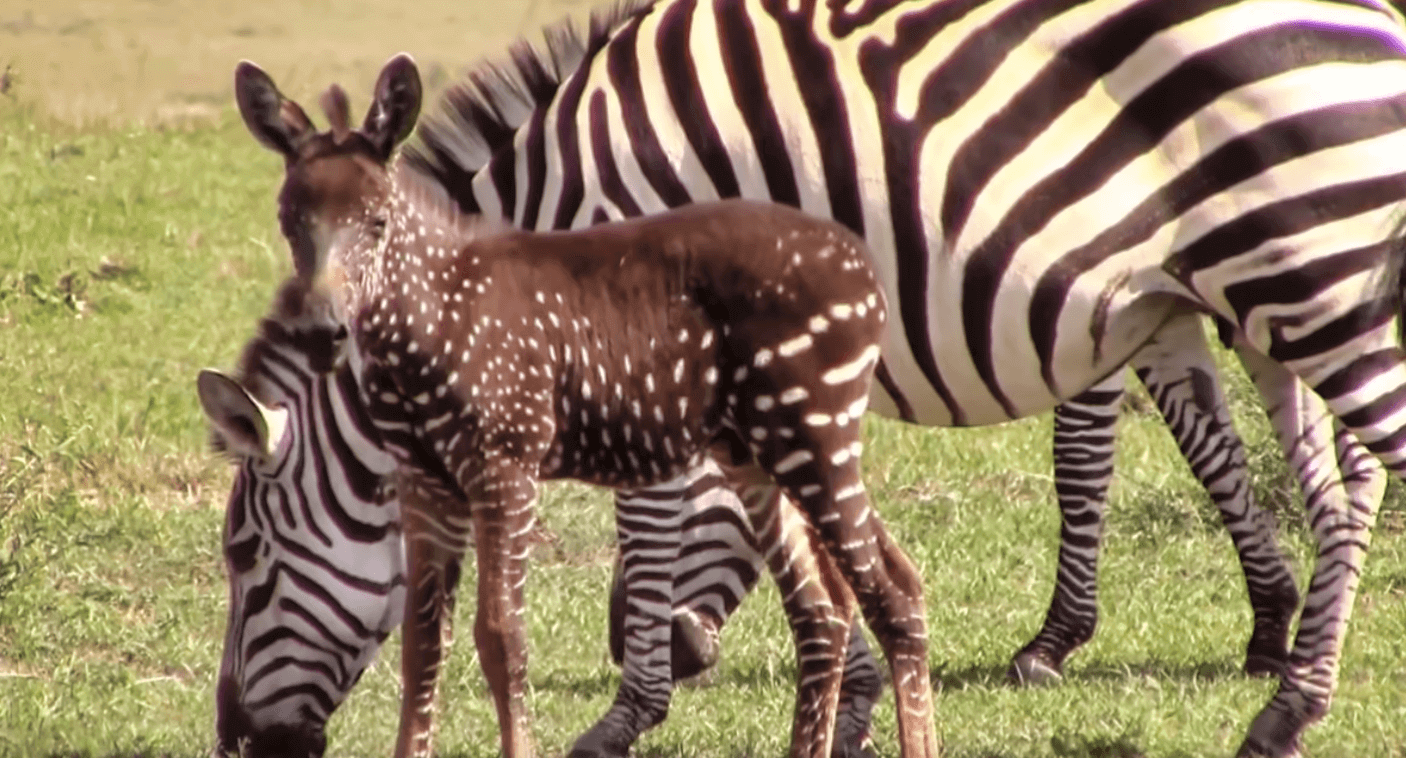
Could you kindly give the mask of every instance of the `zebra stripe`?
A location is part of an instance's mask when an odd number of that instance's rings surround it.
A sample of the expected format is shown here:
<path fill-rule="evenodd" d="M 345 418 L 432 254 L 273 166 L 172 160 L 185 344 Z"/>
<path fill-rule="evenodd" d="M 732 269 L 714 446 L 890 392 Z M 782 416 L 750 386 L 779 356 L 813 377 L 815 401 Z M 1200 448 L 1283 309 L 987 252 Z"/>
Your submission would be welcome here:
<path fill-rule="evenodd" d="M 390 631 L 400 624 L 405 597 L 405 558 L 401 541 L 400 506 L 382 479 L 394 467 L 360 399 L 354 377 L 345 363 L 334 369 L 328 356 L 339 339 L 335 324 L 291 322 L 276 311 L 247 346 L 233 379 L 212 371 L 202 372 L 198 386 L 216 447 L 234 456 L 238 465 L 227 508 L 225 540 L 230 590 L 229 616 L 217 691 L 217 734 L 220 750 L 236 755 L 241 744 L 252 754 L 322 754 L 326 720 L 359 678 Z M 260 407 L 286 411 L 286 424 L 257 440 L 249 432 L 267 427 L 256 411 Z"/>
<path fill-rule="evenodd" d="M 1337 417 L 1368 433 L 1369 447 L 1398 460 L 1394 396 L 1363 384 L 1362 345 L 1393 344 L 1383 330 L 1395 323 L 1370 286 L 1396 251 L 1388 222 L 1402 199 L 1402 35 L 1399 16 L 1382 2 L 1182 0 L 869 2 L 836 9 L 813 2 L 682 0 L 635 6 L 595 20 L 591 33 L 516 97 L 534 106 L 505 119 L 494 103 L 514 96 L 484 82 L 450 91 L 445 114 L 425 125 L 410 164 L 441 181 L 465 211 L 505 216 L 523 228 L 575 227 L 725 195 L 773 199 L 842 221 L 868 240 L 900 325 L 883 348 L 875 410 L 932 425 L 988 424 L 1045 409 L 1130 363 L 1176 299 L 1219 313 L 1246 337 L 1241 356 L 1265 352 L 1330 397 Z M 1251 648 L 1288 628 L 1284 606 L 1294 588 L 1265 517 L 1244 488 L 1239 442 L 1218 408 L 1182 402 L 1153 387 L 1189 462 L 1220 505 L 1245 566 L 1258 621 Z M 1320 510 L 1376 510 L 1364 487 L 1325 495 Z M 1285 753 L 1307 720 L 1297 720 L 1278 738 L 1257 722 L 1250 743 Z M 1335 666 L 1334 652 L 1300 634 L 1296 655 Z M 1350 587 L 1333 580 L 1331 608 L 1350 607 Z M 1073 462 L 1110 450 L 1103 445 L 1056 456 Z M 1225 450 L 1226 469 L 1195 452 Z M 1160 356 L 1151 355 L 1139 374 L 1155 378 Z M 1187 365 L 1161 372 L 1189 377 Z M 1106 405 L 1108 394 L 1079 401 Z M 470 134 L 477 152 L 459 149 Z"/>

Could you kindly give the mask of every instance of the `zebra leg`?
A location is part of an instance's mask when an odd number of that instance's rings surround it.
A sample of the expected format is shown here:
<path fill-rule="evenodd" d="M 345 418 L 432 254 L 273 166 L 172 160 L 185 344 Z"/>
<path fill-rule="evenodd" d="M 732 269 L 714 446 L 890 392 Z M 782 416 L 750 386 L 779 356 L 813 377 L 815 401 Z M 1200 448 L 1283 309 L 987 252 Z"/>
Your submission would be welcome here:
<path fill-rule="evenodd" d="M 1200 316 L 1187 315 L 1168 323 L 1160 330 L 1155 340 L 1133 357 L 1132 365 L 1155 401 L 1190 468 L 1212 498 L 1237 550 L 1254 616 L 1254 628 L 1248 644 L 1244 670 L 1251 675 L 1279 675 L 1287 657 L 1288 635 L 1300 598 L 1291 568 L 1277 544 L 1275 518 L 1255 505 L 1243 443 L 1235 431 Z"/>
<path fill-rule="evenodd" d="M 1277 693 L 1253 721 L 1238 756 L 1299 756 L 1303 730 L 1326 714 L 1335 691 L 1343 637 L 1350 616 L 1365 555 L 1385 487 L 1385 472 L 1380 461 L 1366 450 L 1350 430 L 1334 427 L 1334 419 L 1323 399 L 1282 366 L 1254 350 L 1237 346 L 1246 366 L 1267 403 L 1270 419 L 1304 497 L 1309 522 L 1318 543 L 1318 556 L 1293 649 L 1288 656 Z"/>
<path fill-rule="evenodd" d="M 873 754 L 868 746 L 872 721 L 872 712 L 883 692 L 883 676 L 863 634 L 861 619 L 853 618 L 850 627 L 850 637 L 841 687 L 832 758 L 870 758 Z"/>
<path fill-rule="evenodd" d="M 680 547 L 672 592 L 671 664 L 673 681 L 689 678 L 715 666 L 721 655 L 720 628 L 742 600 L 754 587 L 764 565 L 742 505 L 714 462 L 708 461 L 666 486 L 682 505 Z M 612 580 L 609 620 L 610 653 L 617 664 L 622 663 L 625 643 L 626 586 L 622 570 L 623 556 L 618 553 Z M 627 507 L 625 496 L 617 495 L 617 507 Z"/>
<path fill-rule="evenodd" d="M 721 656 L 721 627 L 725 619 L 703 614 L 690 603 L 676 603 L 671 613 L 670 654 L 672 681 L 678 682 L 694 677 L 716 666 Z M 608 642 L 612 659 L 617 665 L 623 665 L 625 646 L 625 630 L 627 589 L 623 569 L 624 554 L 617 553 L 612 574 L 612 585 L 609 600 Z"/>
<path fill-rule="evenodd" d="M 1102 382 L 1056 408 L 1054 434 L 1055 484 L 1062 522 L 1055 591 L 1043 625 L 1034 638 L 1016 653 L 1006 676 L 1018 684 L 1044 684 L 1062 680 L 1062 663 L 1072 651 L 1092 638 L 1097 622 L 1097 561 L 1109 484 L 1113 474 L 1114 430 L 1124 392 L 1126 376 L 1121 369 Z"/>
<path fill-rule="evenodd" d="M 614 702 L 606 714 L 575 742 L 569 755 L 573 758 L 623 757 L 642 732 L 666 719 L 672 689 L 671 660 L 672 589 L 678 556 L 683 505 L 688 479 L 672 481 L 660 487 L 618 493 L 616 501 L 617 529 L 620 548 L 620 568 L 617 588 L 620 595 L 621 618 L 618 634 L 621 648 L 622 680 Z M 717 468 L 700 473 L 716 477 Z M 612 619 L 612 647 L 617 637 Z M 701 472 L 691 471 L 685 477 L 695 477 Z M 617 604 L 612 596 L 612 618 Z"/>
<path fill-rule="evenodd" d="M 403 531 L 407 554 L 408 590 L 402 630 L 402 699 L 400 723 L 394 755 L 398 758 L 427 758 L 432 754 L 435 711 L 440 669 L 444 652 L 452 640 L 452 616 L 462 557 L 467 547 L 467 534 L 446 526 L 430 515 L 434 510 L 424 492 L 403 478 L 398 485 L 403 512 Z"/>
<path fill-rule="evenodd" d="M 530 476 L 515 471 L 500 462 L 481 478 L 472 495 L 471 517 L 477 556 L 478 584 L 478 605 L 475 622 L 475 640 L 480 662 L 497 710 L 503 758 L 525 758 L 535 754 L 524 696 L 527 665 L 526 641 L 522 614 L 526 559 L 528 548 L 526 538 L 535 520 L 536 483 Z"/>

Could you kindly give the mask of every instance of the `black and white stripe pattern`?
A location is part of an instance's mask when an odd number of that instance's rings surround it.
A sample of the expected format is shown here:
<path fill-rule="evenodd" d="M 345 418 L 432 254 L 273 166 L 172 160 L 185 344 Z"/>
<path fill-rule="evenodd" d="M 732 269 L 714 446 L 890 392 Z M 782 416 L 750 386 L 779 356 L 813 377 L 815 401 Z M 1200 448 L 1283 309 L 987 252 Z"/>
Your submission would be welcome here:
<path fill-rule="evenodd" d="M 775 199 L 843 222 L 868 240 L 899 322 L 885 348 L 873 409 L 933 426 L 994 423 L 1048 409 L 1134 363 L 1173 424 L 1173 432 L 1226 515 L 1256 600 L 1256 644 L 1288 628 L 1282 608 L 1294 589 L 1266 519 L 1250 502 L 1236 441 L 1216 392 L 1200 392 L 1215 366 L 1139 352 L 1156 338 L 1180 351 L 1190 327 L 1159 328 L 1183 304 L 1220 315 L 1243 337 L 1242 356 L 1267 355 L 1290 368 L 1274 386 L 1300 398 L 1304 379 L 1393 466 L 1401 466 L 1394 395 L 1399 372 L 1387 353 L 1364 365 L 1361 351 L 1394 344 L 1379 289 L 1395 266 L 1392 224 L 1406 190 L 1406 68 L 1401 20 L 1386 3 L 1295 0 L 1110 0 L 1075 3 L 1022 0 L 851 3 L 841 9 L 812 1 L 681 0 L 628 8 L 599 22 L 584 40 L 549 34 L 550 56 L 519 48 L 507 67 L 482 69 L 450 96 L 446 115 L 424 127 L 416 166 L 439 180 L 463 208 L 537 229 L 576 227 L 723 196 Z M 1290 754 L 1303 726 L 1325 707 L 1356 572 L 1336 570 L 1326 524 L 1324 553 L 1286 683 L 1246 743 L 1273 754 Z M 1375 513 L 1373 486 L 1316 489 L 1309 506 L 1322 513 L 1361 512 L 1351 534 L 1369 529 Z M 1302 408 L 1272 416 L 1305 483 L 1321 468 L 1294 440 L 1294 425 L 1310 425 Z M 1065 516 L 1096 523 L 1104 489 L 1096 473 L 1090 485 L 1062 478 L 1097 509 Z M 1111 397 L 1106 386 L 1060 414 L 1066 429 Z M 1109 439 L 1059 455 L 1097 472 Z M 1060 586 L 1076 601 L 1092 588 L 1092 562 L 1082 576 L 1064 573 Z M 1334 454 L 1343 461 L 1365 461 L 1346 443 Z M 1343 476 L 1380 479 L 1364 468 L 1348 466 Z M 1196 403 L 1177 397 L 1184 381 Z"/>
<path fill-rule="evenodd" d="M 345 333 L 334 320 L 267 319 L 247 347 L 234 378 L 214 371 L 202 371 L 197 384 L 202 404 L 212 424 L 216 446 L 235 456 L 239 469 L 229 499 L 224 543 L 231 590 L 228 623 L 217 691 L 217 733 L 220 750 L 232 754 L 322 755 L 325 722 L 371 662 L 388 633 L 400 624 L 405 600 L 405 555 L 401 540 L 400 508 L 384 477 L 395 467 L 359 399 L 354 377 L 346 365 L 333 362 Z"/>

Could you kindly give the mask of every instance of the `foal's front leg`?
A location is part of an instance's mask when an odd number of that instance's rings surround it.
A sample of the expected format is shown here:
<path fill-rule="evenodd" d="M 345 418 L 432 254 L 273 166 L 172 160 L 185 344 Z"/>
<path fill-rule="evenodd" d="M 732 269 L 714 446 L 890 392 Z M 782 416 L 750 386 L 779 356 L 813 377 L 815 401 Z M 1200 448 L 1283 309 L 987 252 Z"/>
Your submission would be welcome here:
<path fill-rule="evenodd" d="M 527 665 L 527 651 L 522 612 L 528 534 L 535 522 L 536 480 L 529 475 L 501 465 L 486 472 L 471 496 L 472 519 L 477 555 L 478 583 L 478 605 L 474 632 L 481 665 L 497 709 L 504 758 L 526 758 L 535 754 L 524 696 Z"/>
<path fill-rule="evenodd" d="M 432 754 L 435 707 L 440 669 L 444 652 L 450 641 L 455 592 L 462 558 L 467 546 L 468 533 L 434 508 L 433 501 L 409 481 L 403 480 L 398 484 L 403 510 L 403 532 L 406 545 L 409 582 L 402 632 L 402 709 L 395 758 L 426 758 Z"/>

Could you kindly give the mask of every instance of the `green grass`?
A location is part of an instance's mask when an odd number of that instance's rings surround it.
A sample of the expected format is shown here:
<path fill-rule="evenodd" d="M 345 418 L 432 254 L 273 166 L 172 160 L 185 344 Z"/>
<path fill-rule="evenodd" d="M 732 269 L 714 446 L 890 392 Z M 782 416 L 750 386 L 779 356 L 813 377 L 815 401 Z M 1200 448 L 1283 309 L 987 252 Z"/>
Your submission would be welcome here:
<path fill-rule="evenodd" d="M 201 127 L 73 130 L 0 98 L 0 756 L 204 755 L 212 745 L 213 695 L 226 603 L 218 539 L 229 472 L 205 447 L 205 427 L 192 390 L 195 372 L 203 366 L 230 366 L 288 265 L 273 219 L 279 161 L 256 146 L 230 111 Z M 1237 674 L 1251 619 L 1235 555 L 1215 515 L 1155 415 L 1125 416 L 1103 564 L 1102 624 L 1094 642 L 1070 660 L 1065 685 L 1021 692 L 1002 683 L 1007 657 L 1037 629 L 1050 594 L 1056 543 L 1048 417 L 989 429 L 934 431 L 869 420 L 866 476 L 885 518 L 925 575 L 939 726 L 949 756 L 1190 756 L 1230 754 L 1273 686 Z M 536 549 L 529 587 L 531 648 L 530 696 L 537 736 L 546 754 L 557 754 L 607 708 L 619 677 L 606 654 L 604 612 L 614 529 L 607 497 L 581 487 L 551 487 L 540 511 L 551 538 Z M 784 753 L 792 710 L 792 650 L 775 591 L 767 584 L 726 629 L 724 661 L 709 685 L 679 691 L 669 721 L 638 744 L 639 756 L 758 756 Z M 1406 523 L 1399 491 L 1394 485 L 1363 580 L 1334 711 L 1307 737 L 1310 756 L 1401 756 L 1406 739 Z M 442 693 L 441 756 L 493 756 L 497 730 L 471 645 L 472 602 L 464 601 Z M 332 755 L 384 756 L 392 745 L 397 714 L 397 647 L 394 640 L 330 725 Z M 1312 549 L 1285 473 L 1243 376 L 1234 373 L 1231 388 L 1262 501 L 1280 515 L 1283 539 L 1304 581 Z M 880 707 L 876 744 L 884 756 L 896 752 L 891 699 Z"/>

